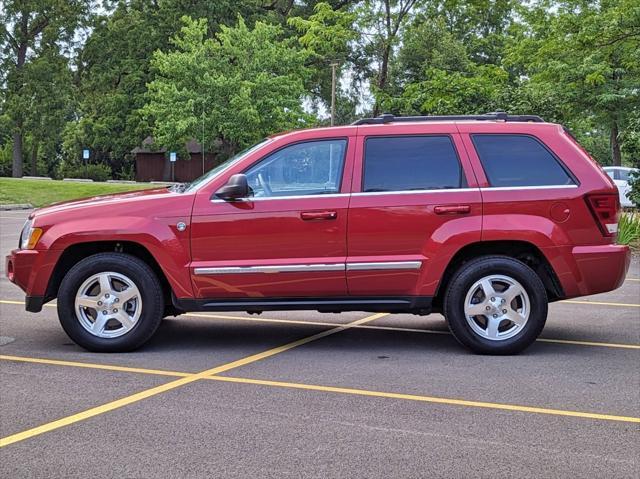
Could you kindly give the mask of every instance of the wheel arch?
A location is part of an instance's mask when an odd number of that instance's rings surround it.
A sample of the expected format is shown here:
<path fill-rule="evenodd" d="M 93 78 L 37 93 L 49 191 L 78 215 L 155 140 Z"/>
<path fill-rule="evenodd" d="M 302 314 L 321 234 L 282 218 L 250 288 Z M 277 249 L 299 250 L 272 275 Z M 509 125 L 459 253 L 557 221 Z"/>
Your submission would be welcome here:
<path fill-rule="evenodd" d="M 138 243 L 129 241 L 95 241 L 91 242 L 86 242 L 76 243 L 69 246 L 63 251 L 55 266 L 48 283 L 44 301 L 49 301 L 56 297 L 63 278 L 72 267 L 81 260 L 95 254 L 107 252 L 118 252 L 132 255 L 143 261 L 151 268 L 158 278 L 162 286 L 166 304 L 171 304 L 171 294 L 173 290 L 171 285 L 165 273 L 156 259 L 150 251 L 144 246 Z"/>
<path fill-rule="evenodd" d="M 521 261 L 533 269 L 543 282 L 550 302 L 559 300 L 564 298 L 564 292 L 556 274 L 543 252 L 535 245 L 526 241 L 514 240 L 497 240 L 495 241 L 481 241 L 466 245 L 457 251 L 448 263 L 437 288 L 433 303 L 434 310 L 441 311 L 444 294 L 450 281 L 457 270 L 468 261 L 482 256 L 493 255 L 500 255 L 510 257 Z"/>

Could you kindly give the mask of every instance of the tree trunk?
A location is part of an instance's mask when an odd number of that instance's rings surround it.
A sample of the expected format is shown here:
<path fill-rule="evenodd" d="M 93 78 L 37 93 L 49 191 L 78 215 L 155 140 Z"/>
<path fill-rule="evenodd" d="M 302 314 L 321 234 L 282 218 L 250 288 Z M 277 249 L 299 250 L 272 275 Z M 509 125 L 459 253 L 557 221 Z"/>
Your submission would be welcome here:
<path fill-rule="evenodd" d="M 614 120 L 611 127 L 610 138 L 610 145 L 613 164 L 615 166 L 621 166 L 621 146 L 619 140 L 619 133 L 618 124 L 616 120 Z"/>
<path fill-rule="evenodd" d="M 31 176 L 38 176 L 37 173 L 37 162 L 39 147 L 39 143 L 38 141 L 34 139 L 33 148 L 32 146 L 31 165 L 30 172 Z"/>
<path fill-rule="evenodd" d="M 377 85 L 378 91 L 383 91 L 386 85 L 388 76 L 388 71 L 390 52 L 391 48 L 389 44 L 386 44 L 383 52 L 380 70 Z M 374 106 L 373 116 L 375 117 L 380 114 L 380 106 L 377 100 Z"/>
<path fill-rule="evenodd" d="M 18 178 L 23 176 L 23 165 L 22 156 L 23 140 L 21 131 L 21 127 L 19 127 L 19 131 L 16 131 L 13 136 L 12 167 L 12 176 Z"/>
<path fill-rule="evenodd" d="M 13 137 L 12 168 L 12 177 L 23 177 L 23 160 L 22 156 L 23 146 L 23 126 L 22 115 L 16 119 Z M 16 52 L 16 69 L 18 73 L 18 81 L 20 81 L 22 70 L 26 61 L 27 47 L 28 47 L 29 27 L 28 23 L 29 19 L 29 13 L 23 10 L 19 26 L 21 35 L 21 39 Z M 21 86 L 17 88 L 20 90 Z"/>

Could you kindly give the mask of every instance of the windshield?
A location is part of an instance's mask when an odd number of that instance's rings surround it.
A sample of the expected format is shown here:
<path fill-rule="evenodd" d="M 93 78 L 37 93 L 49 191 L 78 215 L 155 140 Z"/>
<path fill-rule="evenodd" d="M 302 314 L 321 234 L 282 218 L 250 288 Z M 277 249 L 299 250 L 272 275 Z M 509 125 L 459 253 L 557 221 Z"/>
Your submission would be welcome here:
<path fill-rule="evenodd" d="M 272 140 L 268 138 L 232 156 L 222 163 L 213 168 L 200 177 L 196 179 L 183 188 L 182 191 L 187 192 L 196 190 L 206 183 L 221 172 L 239 161 L 248 155 L 271 141 Z"/>

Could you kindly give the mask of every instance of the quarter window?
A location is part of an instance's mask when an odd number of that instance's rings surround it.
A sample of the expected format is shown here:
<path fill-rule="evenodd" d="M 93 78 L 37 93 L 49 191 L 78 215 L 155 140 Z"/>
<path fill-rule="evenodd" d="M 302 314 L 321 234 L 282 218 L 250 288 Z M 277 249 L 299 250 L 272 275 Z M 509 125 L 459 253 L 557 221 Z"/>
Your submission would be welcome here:
<path fill-rule="evenodd" d="M 531 186 L 558 186 L 575 184 L 573 179 L 556 158 L 544 145 L 532 137 L 524 135 L 490 134 L 472 135 L 472 139 L 490 185 L 496 187 Z"/>
<path fill-rule="evenodd" d="M 254 197 L 270 197 L 312 195 L 339 193 L 347 144 L 347 139 L 332 139 L 298 143 L 285 147 L 273 153 L 260 161 L 245 172 Z"/>
<path fill-rule="evenodd" d="M 368 192 L 401 191 L 458 188 L 465 185 L 459 161 L 453 144 L 449 136 L 397 136 L 395 137 L 371 137 L 366 140 L 365 147 L 363 185 L 363 191 Z"/>

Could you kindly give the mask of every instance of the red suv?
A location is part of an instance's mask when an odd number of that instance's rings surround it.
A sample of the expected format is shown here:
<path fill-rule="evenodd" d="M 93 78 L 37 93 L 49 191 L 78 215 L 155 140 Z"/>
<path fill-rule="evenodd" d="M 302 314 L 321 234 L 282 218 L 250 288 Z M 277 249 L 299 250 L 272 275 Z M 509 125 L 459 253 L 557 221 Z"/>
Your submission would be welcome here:
<path fill-rule="evenodd" d="M 534 341 L 545 325 L 548 302 L 608 291 L 622 284 L 630 261 L 629 248 L 616 244 L 618 193 L 611 180 L 561 125 L 547 123 L 535 116 L 511 116 L 501 112 L 475 116 L 433 117 L 381 117 L 361 120 L 349 126 L 304 130 L 274 136 L 237 155 L 188 185 L 97 197 L 41 208 L 31 214 L 22 231 L 19 248 L 7 256 L 7 277 L 26 291 L 26 310 L 36 312 L 56 296 L 60 322 L 71 339 L 92 351 L 123 351 L 137 348 L 152 336 L 164 316 L 191 311 L 317 310 L 323 312 L 362 311 L 425 314 L 441 312 L 457 340 L 477 353 L 516 354 Z"/>

